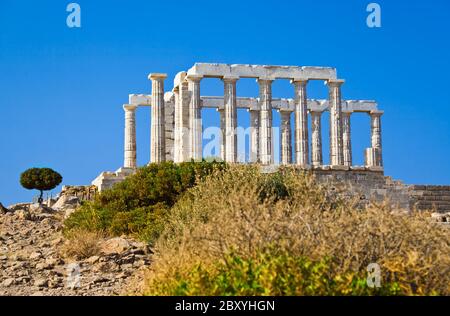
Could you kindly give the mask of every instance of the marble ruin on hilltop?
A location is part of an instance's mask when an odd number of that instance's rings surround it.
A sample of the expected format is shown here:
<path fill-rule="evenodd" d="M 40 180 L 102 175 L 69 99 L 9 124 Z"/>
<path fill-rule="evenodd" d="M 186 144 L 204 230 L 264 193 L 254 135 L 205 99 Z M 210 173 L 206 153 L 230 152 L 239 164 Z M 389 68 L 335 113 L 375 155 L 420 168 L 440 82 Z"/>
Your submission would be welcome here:
<path fill-rule="evenodd" d="M 128 104 L 124 104 L 125 118 L 124 166 L 113 172 L 103 172 L 91 183 L 100 191 L 109 188 L 115 183 L 122 181 L 136 170 L 136 123 L 135 114 L 138 107 L 151 106 L 151 162 L 157 163 L 167 161 L 181 162 L 202 159 L 202 141 L 202 108 L 216 108 L 220 115 L 220 125 L 218 129 L 221 158 L 230 163 L 238 163 L 237 108 L 247 109 L 250 115 L 250 128 L 246 132 L 249 137 L 249 163 L 260 163 L 266 173 L 277 169 L 274 163 L 274 146 L 280 146 L 280 164 L 291 164 L 310 171 L 319 182 L 335 185 L 346 184 L 346 194 L 358 197 L 361 203 L 388 201 L 404 209 L 434 209 L 439 212 L 450 212 L 450 186 L 408 185 L 384 175 L 382 152 L 381 118 L 382 114 L 375 101 L 361 100 L 342 100 L 341 87 L 344 81 L 337 78 L 336 69 L 324 67 L 241 65 L 213 64 L 198 63 L 186 72 L 180 72 L 175 77 L 173 91 L 165 92 L 164 88 L 165 74 L 155 73 L 149 75 L 152 85 L 152 95 L 130 94 Z M 353 166 L 350 121 L 351 115 L 356 112 L 367 113 L 371 119 L 371 147 L 365 150 L 365 166 Z M 255 78 L 259 87 L 259 98 L 236 97 L 236 86 L 240 78 Z M 224 97 L 201 96 L 200 85 L 203 78 L 217 78 L 222 80 L 224 87 Z M 310 80 L 323 80 L 330 90 L 328 100 L 312 100 L 307 98 L 307 85 Z M 322 151 L 321 115 L 329 110 L 330 165 L 324 165 Z M 294 99 L 272 99 L 272 82 L 278 79 L 290 79 Z M 281 120 L 280 127 L 272 127 L 272 110 L 278 110 Z M 272 128 L 279 128 L 280 139 L 273 139 Z M 290 115 L 294 115 L 295 127 L 291 127 Z M 308 113 L 312 128 L 308 129 Z"/>
<path fill-rule="evenodd" d="M 125 113 L 125 131 L 124 166 L 115 172 L 105 172 L 92 182 L 101 190 L 121 181 L 137 168 L 136 157 L 136 125 L 135 114 L 138 107 L 151 106 L 151 162 L 173 161 L 178 162 L 202 159 L 202 108 L 216 108 L 220 115 L 222 135 L 221 158 L 230 163 L 237 163 L 237 108 L 248 109 L 250 116 L 250 162 L 268 165 L 274 164 L 272 122 L 272 110 L 278 110 L 281 118 L 280 135 L 281 164 L 294 164 L 306 169 L 321 170 L 367 170 L 383 173 L 381 130 L 381 117 L 383 112 L 379 110 L 375 101 L 365 100 L 341 100 L 341 87 L 345 80 L 338 79 L 336 69 L 327 67 L 272 66 L 260 65 L 237 65 L 196 63 L 193 67 L 176 75 L 172 92 L 165 92 L 164 85 L 167 74 L 153 73 L 149 75 L 152 85 L 152 95 L 136 94 L 129 95 L 129 102 L 123 106 Z M 350 119 L 353 112 L 367 113 L 371 118 L 371 147 L 365 150 L 365 166 L 352 166 L 352 153 Z M 321 116 L 324 111 L 330 111 L 330 166 L 323 165 L 322 150 Z M 236 97 L 236 85 L 240 78 L 255 78 L 259 87 L 259 98 Z M 202 96 L 200 86 L 203 78 L 217 78 L 223 81 L 224 88 L 224 97 Z M 272 82 L 278 79 L 289 79 L 292 84 L 294 99 L 272 99 Z M 321 80 L 327 84 L 329 91 L 329 100 L 315 100 L 307 98 L 307 85 L 310 80 Z M 294 138 L 294 148 L 295 158 L 292 162 L 291 138 Z M 308 130 L 308 113 L 311 118 L 311 136 Z M 292 132 L 291 115 L 295 118 L 295 125 Z"/>

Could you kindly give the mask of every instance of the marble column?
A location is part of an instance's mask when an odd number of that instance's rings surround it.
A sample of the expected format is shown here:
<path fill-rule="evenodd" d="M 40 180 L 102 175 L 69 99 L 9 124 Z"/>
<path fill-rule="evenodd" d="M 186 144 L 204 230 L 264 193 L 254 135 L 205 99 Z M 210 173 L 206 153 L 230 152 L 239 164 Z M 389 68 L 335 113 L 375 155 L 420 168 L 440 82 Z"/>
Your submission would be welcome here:
<path fill-rule="evenodd" d="M 179 117 L 179 124 L 181 125 L 180 132 L 181 133 L 180 138 L 179 158 L 180 162 L 189 161 L 190 159 L 190 121 L 189 116 L 190 96 L 189 85 L 185 78 L 184 74 L 182 76 L 179 88 L 179 98 L 178 111 L 180 112 Z"/>
<path fill-rule="evenodd" d="M 181 133 L 182 128 L 181 117 L 180 105 L 179 94 L 179 88 L 178 86 L 173 89 L 175 106 L 174 104 L 175 111 L 174 109 L 174 162 L 177 163 L 182 162 L 181 155 L 181 139 L 182 131 Z"/>
<path fill-rule="evenodd" d="M 295 103 L 295 144 L 296 160 L 296 164 L 305 167 L 309 165 L 309 157 L 308 128 L 307 105 L 307 94 L 306 92 L 307 80 L 292 80 L 292 84 L 294 85 L 295 95 L 294 99 Z"/>
<path fill-rule="evenodd" d="M 273 164 L 273 155 L 272 132 L 272 80 L 268 79 L 261 79 L 261 78 L 257 80 L 259 87 L 260 116 L 260 159 L 262 164 Z"/>
<path fill-rule="evenodd" d="M 220 149 L 220 157 L 224 162 L 225 160 L 225 140 L 226 142 L 225 133 L 225 113 L 224 109 L 218 108 L 217 111 L 219 112 L 220 118 L 220 133 L 219 137 Z"/>
<path fill-rule="evenodd" d="M 232 163 L 237 162 L 237 135 L 236 131 L 237 125 L 237 108 L 236 87 L 236 83 L 239 78 L 231 77 L 223 77 L 224 87 L 224 101 L 225 123 L 225 161 Z"/>
<path fill-rule="evenodd" d="M 371 113 L 370 111 L 371 121 L 371 145 L 375 152 L 375 158 L 376 156 L 375 165 L 377 167 L 383 167 L 382 151 L 381 120 L 381 116 L 382 116 L 384 112 L 382 111 L 372 111 Z"/>
<path fill-rule="evenodd" d="M 260 162 L 259 151 L 259 143 L 260 139 L 259 130 L 260 123 L 259 122 L 260 111 L 251 109 L 249 109 L 250 117 L 250 137 L 249 148 L 250 152 L 249 159 L 251 163 L 256 163 Z"/>
<path fill-rule="evenodd" d="M 123 108 L 125 112 L 125 119 L 124 142 L 124 167 L 127 168 L 133 168 L 133 169 L 137 167 L 136 159 L 137 159 L 136 131 L 136 123 L 135 114 L 137 107 L 136 105 L 131 105 L 125 104 Z"/>
<path fill-rule="evenodd" d="M 291 133 L 291 111 L 280 111 L 281 121 L 281 164 L 287 165 L 292 163 L 292 156 Z"/>
<path fill-rule="evenodd" d="M 190 135 L 189 139 L 190 147 L 190 156 L 189 158 L 195 161 L 202 161 L 202 129 L 201 106 L 200 83 L 202 76 L 188 76 L 187 79 L 189 86 L 189 90 L 191 95 L 189 107 L 189 125 Z"/>
<path fill-rule="evenodd" d="M 166 157 L 165 142 L 165 124 L 164 101 L 164 81 L 167 76 L 168 75 L 164 74 L 155 73 L 149 75 L 149 79 L 152 81 L 152 85 L 151 120 L 151 157 L 150 162 L 157 163 L 164 162 Z"/>
<path fill-rule="evenodd" d="M 333 166 L 344 166 L 343 143 L 342 113 L 341 94 L 341 87 L 345 80 L 329 80 L 327 84 L 328 84 L 329 88 L 329 100 L 330 122 L 330 164 Z"/>
<path fill-rule="evenodd" d="M 343 145 L 344 165 L 350 167 L 351 167 L 353 162 L 352 161 L 352 153 L 351 132 L 351 116 L 352 112 L 351 112 L 346 111 L 342 113 L 343 139 Z"/>
<path fill-rule="evenodd" d="M 311 146 L 312 152 L 312 165 L 315 167 L 321 166 L 323 164 L 322 147 L 321 119 L 322 112 L 318 112 L 310 111 L 311 118 L 312 140 Z"/>

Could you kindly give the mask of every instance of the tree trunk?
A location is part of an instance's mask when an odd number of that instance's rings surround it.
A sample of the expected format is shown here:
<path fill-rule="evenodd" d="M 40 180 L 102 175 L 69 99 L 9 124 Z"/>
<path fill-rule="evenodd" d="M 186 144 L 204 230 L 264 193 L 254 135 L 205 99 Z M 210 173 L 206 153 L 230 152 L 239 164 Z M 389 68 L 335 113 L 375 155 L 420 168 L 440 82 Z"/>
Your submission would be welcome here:
<path fill-rule="evenodd" d="M 38 203 L 41 204 L 43 203 L 43 190 L 40 190 L 40 196 L 38 200 Z"/>

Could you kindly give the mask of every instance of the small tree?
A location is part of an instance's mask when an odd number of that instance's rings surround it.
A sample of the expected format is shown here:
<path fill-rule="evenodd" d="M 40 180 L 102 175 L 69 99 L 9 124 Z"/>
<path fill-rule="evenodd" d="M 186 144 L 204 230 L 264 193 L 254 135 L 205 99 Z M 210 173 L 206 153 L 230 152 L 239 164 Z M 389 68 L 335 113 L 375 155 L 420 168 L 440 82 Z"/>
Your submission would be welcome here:
<path fill-rule="evenodd" d="M 58 186 L 62 181 L 62 176 L 54 170 L 47 168 L 31 168 L 22 173 L 20 177 L 20 182 L 23 187 L 27 189 L 31 190 L 35 189 L 40 191 L 40 196 L 38 202 L 41 204 L 43 201 L 43 192 L 46 191 L 51 190 Z"/>

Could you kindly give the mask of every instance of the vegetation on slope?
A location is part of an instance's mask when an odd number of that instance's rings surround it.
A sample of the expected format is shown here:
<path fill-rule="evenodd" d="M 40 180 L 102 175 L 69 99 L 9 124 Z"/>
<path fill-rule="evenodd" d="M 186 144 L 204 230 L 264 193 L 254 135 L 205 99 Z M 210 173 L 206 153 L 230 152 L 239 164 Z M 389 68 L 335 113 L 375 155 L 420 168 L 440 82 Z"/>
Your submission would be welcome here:
<path fill-rule="evenodd" d="M 115 185 L 112 189 L 107 190 L 96 196 L 93 201 L 86 202 L 65 221 L 66 233 L 76 229 L 82 229 L 90 231 L 101 231 L 113 235 L 132 234 L 144 240 L 151 242 L 157 238 L 164 225 L 164 221 L 168 213 L 181 194 L 211 173 L 216 170 L 221 170 L 225 168 L 225 164 L 218 162 L 190 162 L 176 164 L 169 162 L 150 165 L 139 169 L 135 175 L 129 177 L 124 181 Z"/>
<path fill-rule="evenodd" d="M 105 230 L 114 233 L 137 233 L 154 242 L 154 262 L 146 277 L 144 294 L 151 295 L 450 295 L 449 271 L 450 263 L 449 230 L 430 222 L 427 213 L 403 214 L 386 205 L 370 205 L 363 209 L 356 207 L 356 202 L 342 199 L 336 191 L 317 184 L 311 176 L 295 169 L 285 168 L 274 174 L 262 174 L 256 166 L 228 166 L 204 163 L 189 165 L 189 181 L 183 181 L 177 166 L 172 164 L 152 165 L 141 170 L 122 184 L 100 195 L 94 202 L 86 204 L 67 221 L 68 230 L 80 227 Z M 370 288 L 367 283 L 367 267 L 374 262 L 381 267 L 381 287 Z M 138 215 L 143 207 L 146 218 L 141 221 Z"/>

